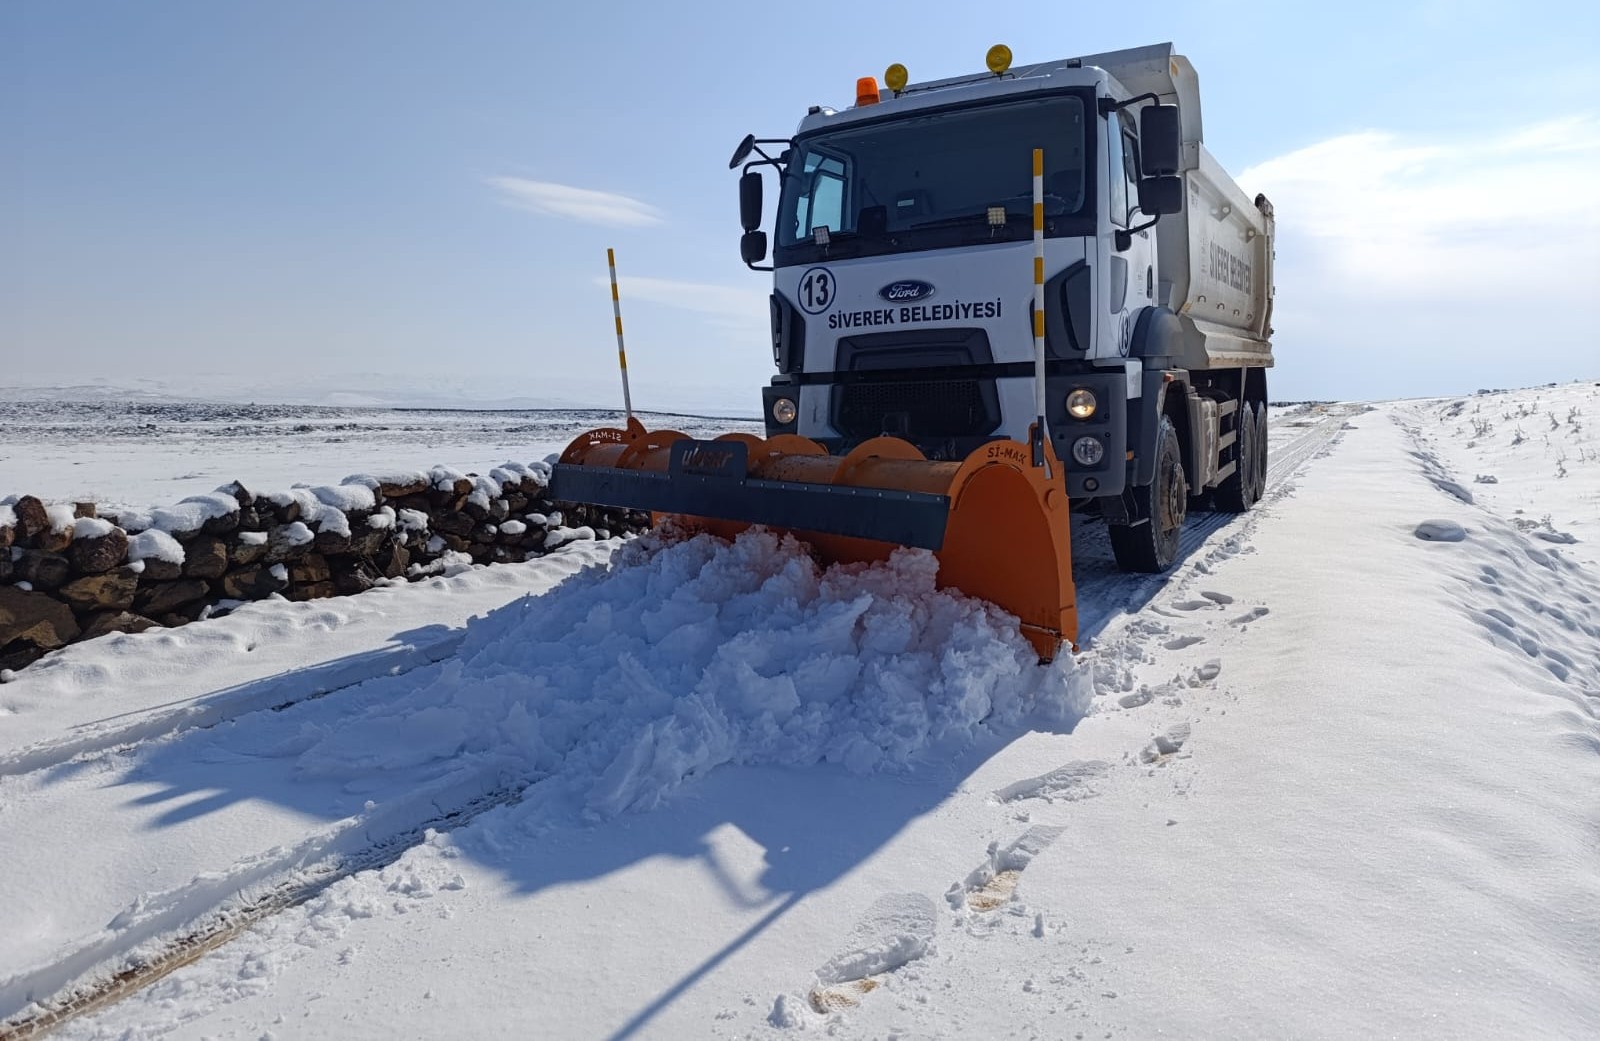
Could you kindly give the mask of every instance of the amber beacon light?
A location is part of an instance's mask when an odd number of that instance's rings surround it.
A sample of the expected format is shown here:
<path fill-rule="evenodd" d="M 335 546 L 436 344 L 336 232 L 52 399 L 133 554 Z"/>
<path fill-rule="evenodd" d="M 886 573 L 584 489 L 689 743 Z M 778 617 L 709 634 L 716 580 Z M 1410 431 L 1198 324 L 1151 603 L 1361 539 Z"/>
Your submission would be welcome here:
<path fill-rule="evenodd" d="M 856 106 L 877 104 L 880 99 L 879 88 L 875 77 L 869 76 L 858 78 L 856 92 Z"/>
<path fill-rule="evenodd" d="M 907 86 L 909 76 L 907 68 L 902 64 L 896 63 L 889 65 L 884 74 L 884 81 L 888 88 L 898 96 Z"/>
<path fill-rule="evenodd" d="M 996 44 L 987 51 L 986 58 L 986 67 L 997 76 L 1003 75 L 1009 68 L 1012 62 L 1012 53 L 1009 47 L 1003 44 Z"/>

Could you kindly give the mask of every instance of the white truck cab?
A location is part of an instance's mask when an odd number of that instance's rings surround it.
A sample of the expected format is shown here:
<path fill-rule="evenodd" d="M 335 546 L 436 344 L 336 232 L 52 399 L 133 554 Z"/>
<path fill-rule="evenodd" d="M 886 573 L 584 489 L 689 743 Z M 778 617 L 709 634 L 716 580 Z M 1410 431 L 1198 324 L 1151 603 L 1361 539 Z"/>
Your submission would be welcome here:
<path fill-rule="evenodd" d="M 741 165 L 742 254 L 750 267 L 773 271 L 772 350 L 778 373 L 763 393 L 768 434 L 799 433 L 838 453 L 883 433 L 905 438 L 933 459 L 960 459 L 988 439 L 1026 440 L 1035 416 L 1033 149 L 1043 149 L 1046 425 L 1075 508 L 1097 508 L 1110 524 L 1117 560 L 1129 570 L 1159 571 L 1170 565 L 1191 497 L 1226 510 L 1245 510 L 1259 497 L 1265 469 L 1266 368 L 1271 366 L 1273 209 L 1262 196 L 1250 201 L 1203 148 L 1197 76 L 1187 60 L 1164 44 L 1014 68 L 1004 47 L 990 51 L 990 74 L 908 84 L 902 67 L 890 67 L 886 92 L 864 79 L 850 109 L 811 108 L 790 140 L 744 140 L 729 166 Z M 768 164 L 779 171 L 780 190 L 770 249 L 761 222 L 762 171 Z M 759 146 L 783 145 L 775 157 Z"/>

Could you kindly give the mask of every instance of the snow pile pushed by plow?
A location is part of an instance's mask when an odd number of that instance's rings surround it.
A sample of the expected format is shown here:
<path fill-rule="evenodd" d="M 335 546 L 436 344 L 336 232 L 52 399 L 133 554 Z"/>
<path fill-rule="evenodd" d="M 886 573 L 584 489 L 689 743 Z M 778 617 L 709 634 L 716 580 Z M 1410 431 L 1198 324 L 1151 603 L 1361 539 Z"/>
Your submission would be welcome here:
<path fill-rule="evenodd" d="M 988 727 L 1014 727 L 1029 719 L 1062 726 L 1081 716 L 1093 691 L 1065 662 L 1043 667 L 1011 617 L 981 601 L 934 589 L 937 561 L 925 551 L 899 551 L 887 563 L 820 569 L 796 540 L 753 529 L 731 544 L 703 535 L 680 541 L 653 535 L 623 547 L 610 570 L 590 569 L 546 596 L 511 604 L 472 629 L 458 657 L 444 665 L 431 680 L 320 737 L 297 758 L 300 773 L 355 782 L 362 775 L 462 756 L 499 758 L 533 779 L 560 775 L 567 790 L 600 816 L 653 807 L 676 783 L 725 763 L 788 765 L 834 762 L 858 773 L 907 768 L 931 747 L 966 744 Z"/>

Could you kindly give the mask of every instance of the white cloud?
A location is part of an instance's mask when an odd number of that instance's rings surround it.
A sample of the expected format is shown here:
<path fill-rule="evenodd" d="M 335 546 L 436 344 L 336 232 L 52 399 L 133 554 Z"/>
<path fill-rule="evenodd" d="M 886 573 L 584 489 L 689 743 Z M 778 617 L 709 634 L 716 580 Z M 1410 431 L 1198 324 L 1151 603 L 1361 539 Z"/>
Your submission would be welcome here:
<path fill-rule="evenodd" d="M 511 207 L 536 213 L 572 219 L 587 223 L 615 227 L 633 227 L 660 224 L 665 219 L 659 210 L 639 200 L 626 195 L 516 177 L 503 176 L 488 178 L 488 183 L 500 192 L 501 202 Z"/>
<path fill-rule="evenodd" d="M 1600 118 L 1584 114 L 1441 139 L 1370 130 L 1333 138 L 1246 169 L 1238 178 L 1248 193 L 1265 192 L 1274 204 L 1278 226 L 1275 321 L 1281 364 L 1322 369 L 1331 394 L 1358 377 L 1360 354 L 1389 371 L 1438 376 L 1444 366 L 1467 364 L 1455 376 L 1510 385 L 1535 378 L 1532 371 L 1593 370 L 1597 343 L 1583 303 L 1600 272 L 1600 196 L 1590 187 L 1600 154 Z"/>
<path fill-rule="evenodd" d="M 637 299 L 694 312 L 739 320 L 757 320 L 764 325 L 768 322 L 768 300 L 770 289 L 744 288 L 641 276 L 619 276 L 619 292 L 624 306 L 631 300 Z M 606 278 L 595 278 L 596 285 L 610 285 Z"/>

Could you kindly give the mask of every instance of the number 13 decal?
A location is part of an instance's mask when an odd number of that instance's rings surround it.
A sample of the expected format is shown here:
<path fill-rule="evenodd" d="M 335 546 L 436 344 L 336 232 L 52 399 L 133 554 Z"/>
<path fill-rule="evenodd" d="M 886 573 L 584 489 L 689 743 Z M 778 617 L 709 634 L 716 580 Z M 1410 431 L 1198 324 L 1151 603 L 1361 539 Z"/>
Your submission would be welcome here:
<path fill-rule="evenodd" d="M 833 301 L 835 293 L 835 285 L 833 277 L 827 269 L 818 267 L 808 270 L 802 277 L 799 288 L 800 302 L 803 310 L 809 314 L 819 314 L 830 306 Z"/>

